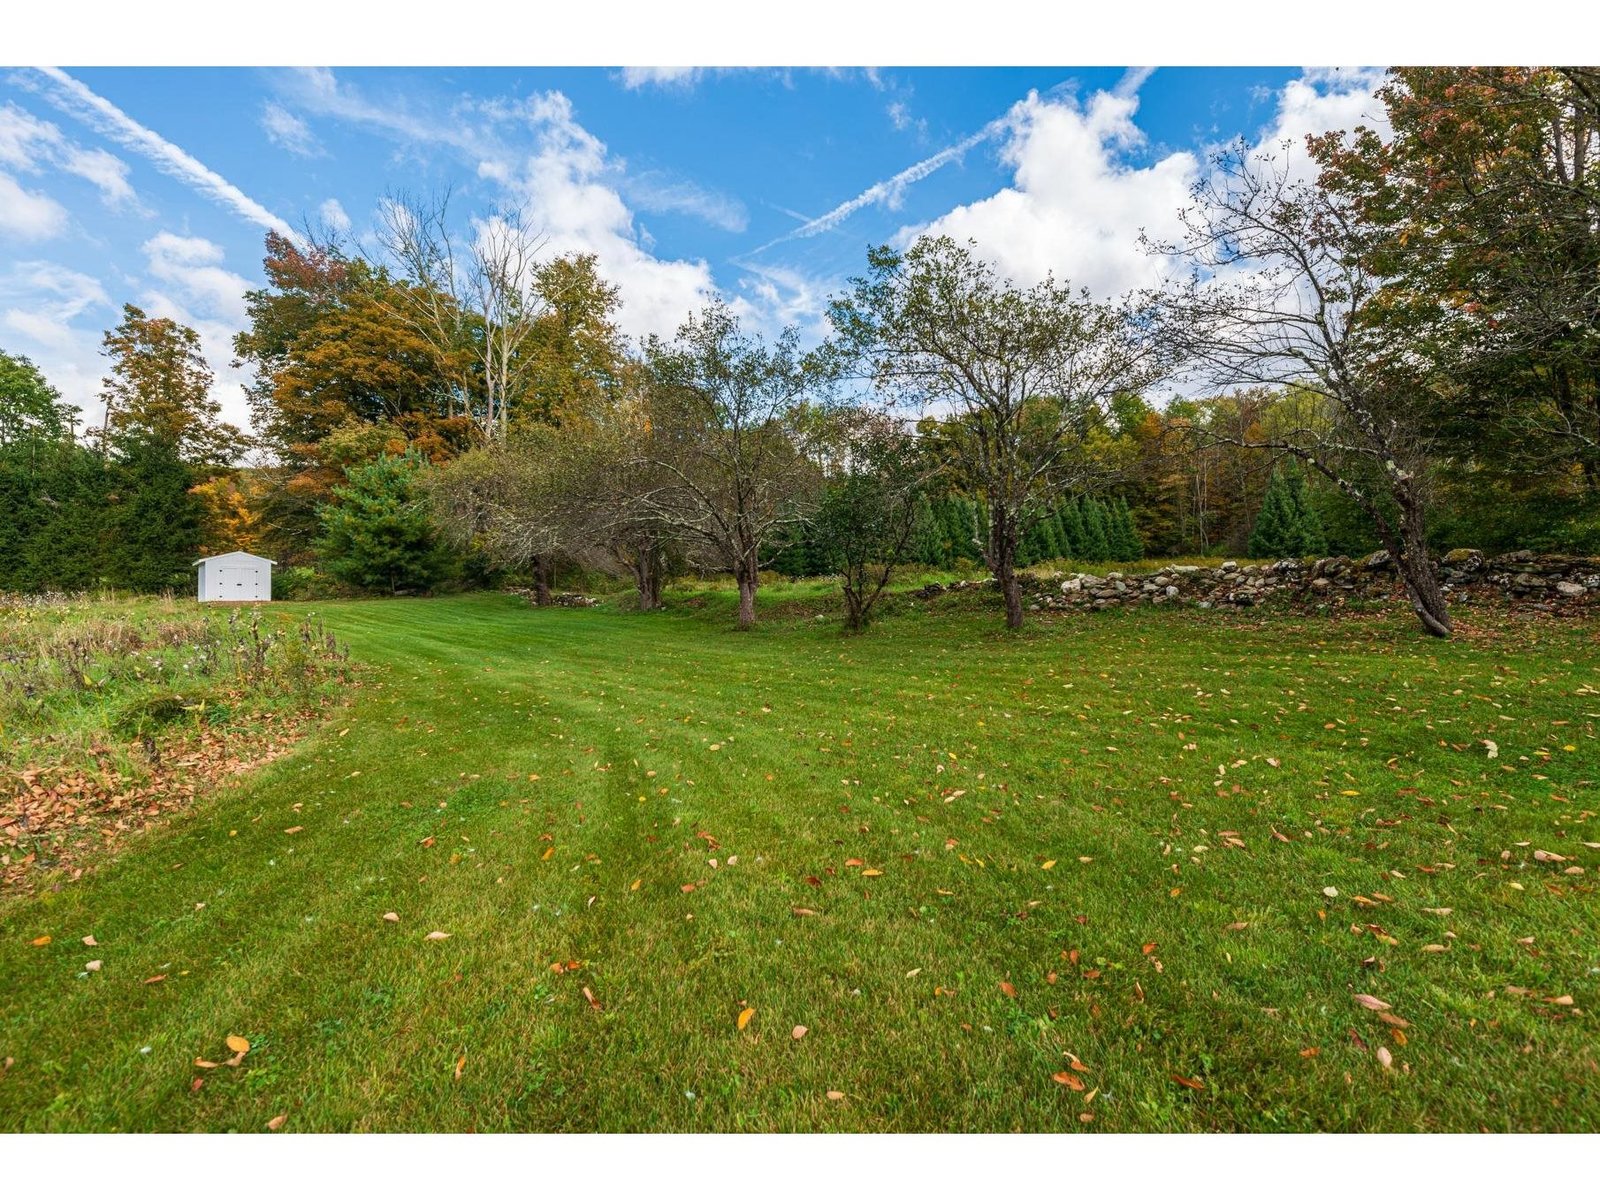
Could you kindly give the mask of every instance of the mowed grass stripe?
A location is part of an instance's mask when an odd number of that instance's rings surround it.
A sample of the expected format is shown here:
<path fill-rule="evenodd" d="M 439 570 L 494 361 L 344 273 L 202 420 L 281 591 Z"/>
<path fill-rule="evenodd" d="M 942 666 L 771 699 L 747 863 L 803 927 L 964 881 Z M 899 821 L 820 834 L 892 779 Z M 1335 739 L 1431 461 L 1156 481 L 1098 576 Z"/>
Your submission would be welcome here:
<path fill-rule="evenodd" d="M 18 1059 L 0 1087 L 4 1128 L 254 1129 L 286 1110 L 295 1129 L 1567 1129 L 1595 1119 L 1592 1004 L 1595 910 L 1589 877 L 1525 861 L 1535 844 L 1598 865 L 1580 845 L 1595 731 L 1573 694 L 1596 683 L 1594 631 L 1577 624 L 1484 622 L 1478 636 L 1424 646 L 1401 621 L 1245 620 L 1184 612 L 1077 616 L 1005 636 L 985 612 L 903 613 L 856 640 L 797 615 L 734 636 L 713 594 L 702 609 L 633 617 L 604 610 L 536 611 L 503 596 L 316 606 L 366 665 L 360 688 L 297 753 L 204 803 L 79 884 L 4 908 L 2 1053 Z M 233 1031 L 255 1043 L 241 1069 L 194 1070 Z M 1350 996 L 1376 993 L 1411 1022 L 1403 1045 Z M 1093 1101 L 1050 1081 L 1070 1053 L 1084 1063 Z M 76 978 L 93 956 L 107 960 L 99 977 Z M 166 983 L 137 982 L 169 962 Z"/>

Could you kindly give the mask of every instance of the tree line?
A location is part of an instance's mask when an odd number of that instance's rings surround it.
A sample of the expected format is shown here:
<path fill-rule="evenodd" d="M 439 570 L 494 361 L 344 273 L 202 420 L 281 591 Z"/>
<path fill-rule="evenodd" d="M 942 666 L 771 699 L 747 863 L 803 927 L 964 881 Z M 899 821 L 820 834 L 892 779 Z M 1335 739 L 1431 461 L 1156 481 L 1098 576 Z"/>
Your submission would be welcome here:
<path fill-rule="evenodd" d="M 191 334 L 130 310 L 110 335 L 105 427 L 76 440 L 42 417 L 4 417 L 0 485 L 28 501 L 0 532 L 0 587 L 58 584 L 47 546 L 99 578 L 133 586 L 137 497 L 164 446 L 190 486 L 150 492 L 189 515 L 162 525 L 195 546 L 259 548 L 288 564 L 313 562 L 356 587 L 391 590 L 519 575 L 545 596 L 560 571 L 602 572 L 632 581 L 642 610 L 658 606 L 665 580 L 687 571 L 728 573 L 739 587 L 739 625 L 752 624 L 763 572 L 837 575 L 851 626 L 864 625 L 898 564 L 981 565 L 995 577 L 1011 626 L 1023 621 L 1018 571 L 1035 562 L 1248 552 L 1261 558 L 1386 549 L 1423 629 L 1445 637 L 1452 625 L 1432 556 L 1446 543 L 1600 551 L 1600 72 L 1590 68 L 1401 68 L 1380 89 L 1391 132 L 1331 132 L 1263 154 L 1238 143 L 1213 157 L 1182 214 L 1182 237 L 1144 244 L 1169 266 L 1167 285 L 1108 300 L 1049 276 L 1026 287 L 1000 275 L 977 246 L 938 237 L 869 250 L 862 273 L 828 304 L 829 337 L 807 348 L 794 330 L 763 339 L 715 299 L 671 336 L 629 345 L 615 323 L 620 296 L 588 255 L 549 256 L 517 212 L 491 213 L 460 241 L 447 198 L 388 197 L 373 250 L 322 231 L 267 239 L 264 286 L 246 296 L 250 321 L 234 348 L 254 377 L 249 396 L 259 463 L 236 466 L 243 439 L 208 406 Z M 27 365 L 5 359 L 4 407 L 25 411 L 9 380 Z M 73 470 L 99 500 L 71 505 Z M 70 553 L 62 522 L 100 555 Z"/>

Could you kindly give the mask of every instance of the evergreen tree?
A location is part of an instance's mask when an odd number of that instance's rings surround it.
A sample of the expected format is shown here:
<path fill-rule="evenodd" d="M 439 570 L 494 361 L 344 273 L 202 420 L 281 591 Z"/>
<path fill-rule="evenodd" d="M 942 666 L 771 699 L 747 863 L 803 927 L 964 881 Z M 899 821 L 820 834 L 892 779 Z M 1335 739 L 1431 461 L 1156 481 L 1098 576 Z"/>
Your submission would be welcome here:
<path fill-rule="evenodd" d="M 1069 535 L 1064 517 L 1064 510 L 1071 500 L 1058 503 L 1050 515 L 1050 521 L 1056 543 L 1059 558 L 1071 558 L 1075 553 L 1075 547 Z"/>
<path fill-rule="evenodd" d="M 1071 496 L 1064 501 L 1059 510 L 1064 532 L 1073 556 L 1077 558 L 1089 559 L 1089 537 L 1077 496 Z"/>
<path fill-rule="evenodd" d="M 1303 558 L 1326 553 L 1327 541 L 1320 517 L 1308 498 L 1304 478 L 1297 465 L 1291 461 L 1274 470 L 1270 478 L 1256 522 L 1251 532 L 1247 548 L 1251 556 L 1261 558 Z"/>
<path fill-rule="evenodd" d="M 1320 514 L 1313 501 L 1303 473 L 1297 461 L 1291 460 L 1286 465 L 1290 510 L 1295 516 L 1295 521 L 1298 532 L 1298 547 L 1292 552 L 1298 557 L 1317 557 L 1327 554 L 1327 540 Z"/>
<path fill-rule="evenodd" d="M 146 436 L 115 438 L 116 452 L 109 469 L 113 503 L 108 513 L 110 534 L 106 559 L 106 579 L 115 586 L 141 592 L 187 589 L 199 544 L 203 505 L 191 492 L 192 473 L 170 441 Z M 92 527 L 66 530 L 80 540 Z M 57 571 L 69 570 L 64 561 Z"/>
<path fill-rule="evenodd" d="M 1144 554 L 1144 546 L 1133 523 L 1131 513 L 1125 498 L 1119 496 L 1110 506 L 1113 554 L 1119 561 L 1132 562 L 1141 559 Z"/>
<path fill-rule="evenodd" d="M 427 462 L 413 450 L 398 456 L 384 455 L 373 462 L 348 470 L 346 485 L 332 489 L 336 501 L 320 510 L 326 531 L 318 544 L 328 571 L 338 579 L 363 589 L 397 591 L 429 587 L 445 573 L 446 555 L 433 526 L 421 477 Z"/>
<path fill-rule="evenodd" d="M 911 553 L 911 560 L 935 568 L 946 566 L 946 555 L 941 525 L 932 503 L 925 495 L 918 497 L 915 508 L 913 541 Z"/>
<path fill-rule="evenodd" d="M 1084 529 L 1084 545 L 1082 556 L 1088 561 L 1098 563 L 1110 561 L 1112 557 L 1106 512 L 1100 501 L 1094 497 L 1087 497 L 1082 504 L 1082 514 Z"/>

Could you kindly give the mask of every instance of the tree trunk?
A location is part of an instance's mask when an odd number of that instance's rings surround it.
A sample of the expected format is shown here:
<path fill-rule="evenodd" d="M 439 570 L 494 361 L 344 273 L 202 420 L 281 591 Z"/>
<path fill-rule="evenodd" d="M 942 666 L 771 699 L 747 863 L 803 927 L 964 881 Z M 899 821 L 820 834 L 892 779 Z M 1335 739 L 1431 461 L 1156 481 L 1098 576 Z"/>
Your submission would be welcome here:
<path fill-rule="evenodd" d="M 651 611 L 660 607 L 662 586 L 661 566 L 657 552 L 649 548 L 640 548 L 636 553 L 633 571 L 635 579 L 640 611 Z"/>
<path fill-rule="evenodd" d="M 532 560 L 532 568 L 534 580 L 535 602 L 538 606 L 548 606 L 551 602 L 547 556 L 543 555 L 535 555 Z"/>
<path fill-rule="evenodd" d="M 1447 639 L 1452 634 L 1452 624 L 1445 599 L 1433 563 L 1428 554 L 1423 531 L 1422 508 L 1414 496 L 1397 497 L 1401 508 L 1399 538 L 1389 549 L 1414 611 L 1427 633 Z"/>
<path fill-rule="evenodd" d="M 735 566 L 735 575 L 739 591 L 739 603 L 737 625 L 740 630 L 747 630 L 755 624 L 755 599 L 759 581 L 759 564 L 756 548 L 752 546 L 742 550 Z"/>
<path fill-rule="evenodd" d="M 1003 594 L 1008 628 L 1017 629 L 1023 625 L 1023 609 L 1020 585 L 1016 576 L 1017 531 L 1014 517 L 1004 503 L 995 503 L 991 510 L 991 527 L 989 541 L 989 564 Z"/>

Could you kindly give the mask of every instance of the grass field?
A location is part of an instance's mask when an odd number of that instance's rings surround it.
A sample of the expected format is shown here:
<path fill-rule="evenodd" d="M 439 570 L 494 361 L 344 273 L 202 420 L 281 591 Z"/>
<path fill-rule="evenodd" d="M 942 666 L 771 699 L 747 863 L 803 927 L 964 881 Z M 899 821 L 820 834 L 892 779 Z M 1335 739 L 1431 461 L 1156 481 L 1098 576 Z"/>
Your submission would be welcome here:
<path fill-rule="evenodd" d="M 535 609 L 503 596 L 309 605 L 352 650 L 359 686 L 297 750 L 136 840 L 79 882 L 0 904 L 0 1130 L 263 1130 L 462 1130 L 852 1131 L 1577 1130 L 1600 1128 L 1600 907 L 1593 888 L 1600 865 L 1600 641 L 1595 624 L 1468 613 L 1456 641 L 1425 640 L 1402 615 L 1336 620 L 1162 610 L 1066 616 L 1008 636 L 994 612 L 952 603 L 898 613 L 858 639 L 816 620 L 821 592 L 797 588 L 749 635 L 730 633 L 731 597 L 709 591 L 651 615 Z M 300 621 L 308 606 L 273 605 L 272 620 Z M 251 1047 L 230 1067 L 230 1034 Z"/>

